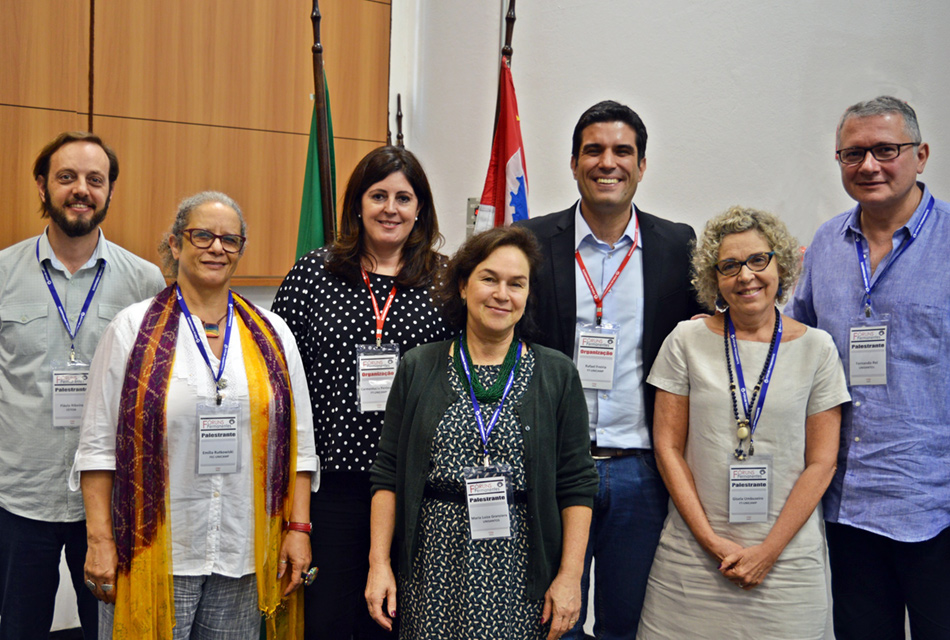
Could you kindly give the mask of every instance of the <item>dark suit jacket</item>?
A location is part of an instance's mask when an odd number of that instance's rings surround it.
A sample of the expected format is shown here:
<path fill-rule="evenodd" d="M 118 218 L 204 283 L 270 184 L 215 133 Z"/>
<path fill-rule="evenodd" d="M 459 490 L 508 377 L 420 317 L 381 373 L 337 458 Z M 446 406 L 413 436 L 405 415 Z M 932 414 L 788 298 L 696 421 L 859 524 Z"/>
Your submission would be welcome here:
<path fill-rule="evenodd" d="M 644 306 L 643 331 L 644 378 L 649 373 L 662 343 L 677 323 L 703 311 L 696 300 L 690 281 L 690 242 L 696 238 L 690 225 L 671 222 L 637 209 L 643 248 Z M 538 275 L 534 300 L 537 306 L 533 313 L 540 329 L 537 343 L 556 349 L 573 359 L 576 319 L 575 266 L 575 205 L 566 210 L 517 223 L 531 230 L 539 241 L 544 257 L 541 271 Z M 652 426 L 655 389 L 647 384 L 644 393 L 647 424 Z"/>

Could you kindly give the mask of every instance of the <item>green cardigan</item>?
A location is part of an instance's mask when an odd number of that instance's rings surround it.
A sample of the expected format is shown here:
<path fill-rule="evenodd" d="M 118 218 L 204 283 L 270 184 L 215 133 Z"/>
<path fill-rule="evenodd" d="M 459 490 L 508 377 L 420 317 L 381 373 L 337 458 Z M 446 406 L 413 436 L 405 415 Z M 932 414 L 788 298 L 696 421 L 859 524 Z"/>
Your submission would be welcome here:
<path fill-rule="evenodd" d="M 515 408 L 521 428 L 527 489 L 527 523 L 529 542 L 527 597 L 541 600 L 558 571 L 562 548 L 561 509 L 577 505 L 591 507 L 598 487 L 598 475 L 590 454 L 589 422 L 585 397 L 573 362 L 560 353 L 539 345 L 531 345 L 536 360 L 530 384 Z M 418 519 L 431 457 L 431 446 L 435 430 L 449 406 L 458 398 L 446 374 L 451 340 L 419 346 L 409 351 L 399 366 L 388 402 L 376 461 L 371 470 L 372 491 L 389 490 L 396 494 L 394 542 L 401 572 L 409 576 L 418 545 Z"/>

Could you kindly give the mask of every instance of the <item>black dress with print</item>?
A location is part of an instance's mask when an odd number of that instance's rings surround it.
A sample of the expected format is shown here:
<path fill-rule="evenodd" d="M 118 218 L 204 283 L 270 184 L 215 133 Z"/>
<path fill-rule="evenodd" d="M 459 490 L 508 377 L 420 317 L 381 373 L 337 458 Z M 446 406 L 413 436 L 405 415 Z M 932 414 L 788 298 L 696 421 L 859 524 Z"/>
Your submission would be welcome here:
<path fill-rule="evenodd" d="M 472 540 L 464 489 L 463 467 L 479 466 L 483 463 L 484 453 L 469 394 L 462 384 L 449 359 L 445 370 L 458 397 L 445 413 L 435 432 L 432 448 L 432 465 L 427 478 L 427 494 L 420 511 L 418 551 L 413 562 L 412 576 L 400 575 L 400 639 L 405 640 L 460 640 L 481 639 L 536 640 L 545 636 L 540 620 L 544 601 L 526 599 L 528 556 L 523 448 L 520 424 L 513 408 L 529 384 L 534 366 L 533 351 L 525 349 L 512 389 L 488 442 L 491 463 L 505 462 L 513 468 L 512 482 L 516 497 L 511 506 L 513 538 Z M 475 366 L 479 377 L 488 387 L 501 370 L 499 366 Z M 481 406 L 486 426 L 498 402 Z"/>
<path fill-rule="evenodd" d="M 316 449 L 323 472 L 347 471 L 368 472 L 375 459 L 384 416 L 384 411 L 359 412 L 357 397 L 356 345 L 375 343 L 375 316 L 369 292 L 364 282 L 355 283 L 326 270 L 324 262 L 326 249 L 309 252 L 298 260 L 279 288 L 271 309 L 285 320 L 294 336 L 306 371 L 312 407 Z M 432 304 L 428 287 L 399 288 L 384 323 L 382 342 L 400 344 L 400 357 L 415 346 L 448 338 L 452 333 Z M 394 277 L 369 273 L 369 279 L 381 313 L 393 286 Z"/>

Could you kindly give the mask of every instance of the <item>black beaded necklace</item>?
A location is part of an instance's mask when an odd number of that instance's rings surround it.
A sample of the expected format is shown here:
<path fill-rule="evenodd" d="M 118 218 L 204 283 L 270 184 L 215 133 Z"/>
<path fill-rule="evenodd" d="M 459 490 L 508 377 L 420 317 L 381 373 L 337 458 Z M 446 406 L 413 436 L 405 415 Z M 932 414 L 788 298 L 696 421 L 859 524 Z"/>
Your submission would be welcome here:
<path fill-rule="evenodd" d="M 734 453 L 737 460 L 745 460 L 747 456 L 743 449 L 743 442 L 746 438 L 750 438 L 748 456 L 754 455 L 754 445 L 749 418 L 740 418 L 738 408 L 736 392 L 737 386 L 733 377 L 733 368 L 730 359 L 728 321 L 729 311 L 727 308 L 723 314 L 723 327 L 725 356 L 734 416 L 736 421 L 737 428 L 736 433 L 738 440 L 738 445 Z M 768 352 L 760 375 L 751 395 L 749 405 L 750 411 L 754 411 L 759 393 L 775 349 L 780 319 L 780 311 L 775 307 L 775 322 Z"/>
<path fill-rule="evenodd" d="M 498 401 L 502 396 L 510 373 L 517 363 L 517 346 L 520 342 L 516 334 L 513 338 L 501 366 L 500 372 L 491 386 L 486 390 L 478 378 L 475 367 L 468 349 L 466 336 L 464 332 L 457 339 L 455 344 L 457 357 L 454 358 L 454 367 L 464 388 L 468 388 L 468 381 L 461 363 L 461 357 L 457 356 L 463 352 L 468 362 L 472 365 L 470 369 L 471 377 L 471 385 L 474 390 L 476 398 L 479 402 L 489 403 Z"/>

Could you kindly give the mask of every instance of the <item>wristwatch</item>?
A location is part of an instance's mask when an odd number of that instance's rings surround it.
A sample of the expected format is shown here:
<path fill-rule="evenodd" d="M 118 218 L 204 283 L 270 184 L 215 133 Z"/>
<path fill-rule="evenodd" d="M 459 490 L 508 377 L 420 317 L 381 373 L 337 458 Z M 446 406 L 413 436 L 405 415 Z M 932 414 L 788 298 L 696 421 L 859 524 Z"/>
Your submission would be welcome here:
<path fill-rule="evenodd" d="M 284 529 L 289 530 L 302 532 L 310 535 L 312 531 L 312 523 L 308 522 L 302 522 L 284 521 Z"/>

